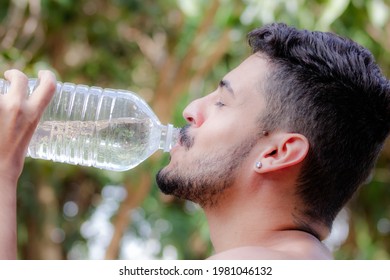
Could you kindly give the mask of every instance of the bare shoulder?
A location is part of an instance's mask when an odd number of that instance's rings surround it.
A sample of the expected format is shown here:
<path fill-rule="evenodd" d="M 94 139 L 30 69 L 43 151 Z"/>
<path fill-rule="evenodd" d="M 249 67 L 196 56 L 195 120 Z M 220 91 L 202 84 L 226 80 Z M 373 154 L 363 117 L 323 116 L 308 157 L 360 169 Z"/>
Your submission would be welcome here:
<path fill-rule="evenodd" d="M 265 246 L 249 246 L 234 248 L 215 254 L 208 259 L 213 260 L 252 260 L 256 259 L 279 260 L 291 260 L 295 259 L 308 260 L 329 260 L 333 259 L 332 255 L 326 246 L 321 242 L 316 239 L 304 238 L 296 238 L 298 239 L 283 240 L 280 242 L 273 244 L 268 244 Z"/>
<path fill-rule="evenodd" d="M 270 260 L 291 260 L 295 259 L 308 260 L 331 260 L 332 256 L 330 252 L 321 250 L 317 251 L 306 252 L 302 251 L 301 252 L 289 251 L 280 251 L 278 250 L 260 247 L 254 247 L 241 247 L 228 250 L 214 255 L 208 258 L 210 260 L 255 260 L 259 259 Z"/>
<path fill-rule="evenodd" d="M 270 260 L 283 259 L 293 259 L 292 256 L 283 252 L 262 247 L 249 246 L 247 247 L 243 247 L 235 248 L 225 251 L 216 254 L 208 258 L 208 260 L 251 260 L 266 259 Z"/>

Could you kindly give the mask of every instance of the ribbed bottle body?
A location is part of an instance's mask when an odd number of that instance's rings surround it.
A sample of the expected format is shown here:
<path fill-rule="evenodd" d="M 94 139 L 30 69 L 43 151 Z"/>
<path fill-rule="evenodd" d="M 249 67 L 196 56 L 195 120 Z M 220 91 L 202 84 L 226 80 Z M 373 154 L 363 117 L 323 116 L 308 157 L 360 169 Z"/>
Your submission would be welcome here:
<path fill-rule="evenodd" d="M 170 148 L 174 143 L 162 143 L 162 141 L 177 141 L 178 129 L 173 129 L 170 124 L 170 139 L 162 139 L 167 131 L 167 126 L 163 126 L 145 101 L 132 92 L 79 85 L 68 83 L 58 83 L 56 93 L 46 109 L 30 142 L 27 155 L 33 158 L 44 159 L 67 163 L 118 171 L 131 169 L 146 159 L 158 149 L 164 146 Z M 30 95 L 36 85 L 36 79 L 29 79 L 29 85 Z M 0 93 L 7 93 L 5 82 L 0 80 Z"/>

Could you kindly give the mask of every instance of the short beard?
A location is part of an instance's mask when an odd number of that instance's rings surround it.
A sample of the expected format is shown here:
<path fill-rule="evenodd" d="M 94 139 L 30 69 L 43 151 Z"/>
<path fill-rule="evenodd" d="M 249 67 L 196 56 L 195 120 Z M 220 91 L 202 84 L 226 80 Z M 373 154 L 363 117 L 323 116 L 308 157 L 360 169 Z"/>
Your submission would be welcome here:
<path fill-rule="evenodd" d="M 258 136 L 251 138 L 223 153 L 217 154 L 205 155 L 201 158 L 194 159 L 193 166 L 188 166 L 185 172 L 176 168 L 169 170 L 162 169 L 157 173 L 156 178 L 157 183 L 162 192 L 169 195 L 173 195 L 182 199 L 186 199 L 199 204 L 202 208 L 209 208 L 216 207 L 221 198 L 233 184 L 237 177 L 237 172 L 238 168 L 242 162 L 247 157 L 259 138 Z M 188 150 L 192 145 L 187 148 L 186 143 L 181 144 Z M 187 142 L 193 144 L 193 138 Z"/>

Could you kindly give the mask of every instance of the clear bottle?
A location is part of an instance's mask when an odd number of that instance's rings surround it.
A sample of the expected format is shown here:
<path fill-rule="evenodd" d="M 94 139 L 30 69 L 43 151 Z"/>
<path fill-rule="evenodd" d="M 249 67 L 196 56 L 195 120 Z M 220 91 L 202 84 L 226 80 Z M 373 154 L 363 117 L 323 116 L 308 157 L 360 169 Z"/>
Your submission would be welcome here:
<path fill-rule="evenodd" d="M 179 139 L 179 128 L 174 128 L 171 124 L 162 125 L 154 113 L 145 101 L 130 91 L 99 88 L 58 82 L 56 92 L 45 111 L 29 144 L 27 156 L 59 162 L 87 166 L 92 166 L 103 169 L 118 171 L 125 171 L 138 165 L 159 149 L 168 152 Z M 7 94 L 10 82 L 0 79 L 0 94 Z M 35 79 L 29 79 L 28 88 L 31 95 L 39 80 Z"/>

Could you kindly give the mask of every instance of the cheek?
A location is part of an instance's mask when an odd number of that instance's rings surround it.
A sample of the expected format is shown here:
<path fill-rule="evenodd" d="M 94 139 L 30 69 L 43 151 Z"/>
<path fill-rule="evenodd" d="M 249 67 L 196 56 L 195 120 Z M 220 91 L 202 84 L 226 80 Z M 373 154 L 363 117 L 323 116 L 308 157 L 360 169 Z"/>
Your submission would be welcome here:
<path fill-rule="evenodd" d="M 249 135 L 253 133 L 253 126 L 249 128 L 249 123 L 241 116 L 232 115 L 226 118 L 221 121 L 216 121 L 207 123 L 205 122 L 203 128 L 195 136 L 194 146 L 201 147 L 208 149 L 215 149 L 216 146 L 220 148 L 227 147 L 231 147 L 232 145 L 236 145 L 246 139 Z"/>
<path fill-rule="evenodd" d="M 236 138 L 236 133 L 232 127 L 233 126 L 228 126 L 224 124 L 221 125 L 211 126 L 204 130 L 200 133 L 195 136 L 194 147 L 197 147 L 209 150 L 215 150 L 216 147 L 221 148 L 225 146 L 229 146 L 230 143 L 234 143 L 237 139 Z"/>

